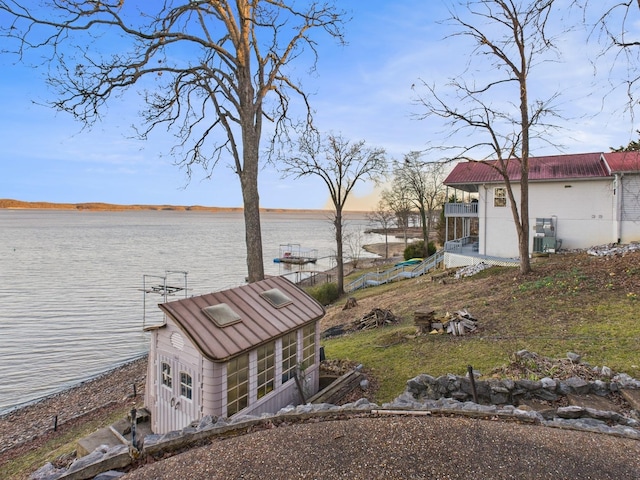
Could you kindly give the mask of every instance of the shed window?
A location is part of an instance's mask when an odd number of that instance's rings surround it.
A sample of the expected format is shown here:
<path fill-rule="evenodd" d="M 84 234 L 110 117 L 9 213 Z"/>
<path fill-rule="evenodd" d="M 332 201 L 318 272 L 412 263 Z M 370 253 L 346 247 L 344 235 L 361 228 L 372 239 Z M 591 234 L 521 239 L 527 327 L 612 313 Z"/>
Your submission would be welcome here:
<path fill-rule="evenodd" d="M 180 386 L 181 396 L 187 399 L 192 400 L 192 395 L 193 389 L 192 378 L 189 374 L 184 372 L 180 372 Z"/>
<path fill-rule="evenodd" d="M 249 361 L 249 354 L 243 354 L 231 360 L 227 363 L 227 416 L 233 415 L 248 406 L 248 383 Z"/>
<path fill-rule="evenodd" d="M 507 193 L 506 188 L 502 187 L 496 187 L 494 190 L 494 207 L 505 207 L 507 204 Z"/>
<path fill-rule="evenodd" d="M 303 353 L 302 367 L 304 370 L 315 363 L 315 322 L 304 327 L 302 331 L 303 333 Z"/>
<path fill-rule="evenodd" d="M 269 393 L 274 389 L 275 375 L 275 342 L 271 342 L 258 348 L 257 349 L 257 399 L 261 398 Z"/>
<path fill-rule="evenodd" d="M 297 330 L 282 337 L 282 383 L 284 383 L 292 378 L 293 378 L 297 362 Z"/>
<path fill-rule="evenodd" d="M 169 388 L 172 388 L 172 380 L 171 365 L 165 362 L 162 362 L 161 367 L 161 377 L 162 385 L 163 385 Z"/>

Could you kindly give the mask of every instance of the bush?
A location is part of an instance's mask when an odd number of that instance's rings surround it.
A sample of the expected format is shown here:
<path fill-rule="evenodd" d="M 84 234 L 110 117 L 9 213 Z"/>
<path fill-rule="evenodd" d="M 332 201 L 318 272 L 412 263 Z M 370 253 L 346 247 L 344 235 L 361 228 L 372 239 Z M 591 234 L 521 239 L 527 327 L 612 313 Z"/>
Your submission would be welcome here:
<path fill-rule="evenodd" d="M 324 284 L 314 287 L 307 289 L 307 293 L 310 295 L 320 303 L 325 306 L 330 304 L 336 301 L 339 297 L 337 285 L 336 283 L 324 283 Z"/>
<path fill-rule="evenodd" d="M 408 260 L 412 258 L 426 258 L 436 253 L 436 248 L 434 242 L 429 242 L 428 245 L 426 257 L 425 257 L 424 246 L 424 241 L 418 241 L 412 243 L 408 245 L 404 251 L 404 259 Z"/>

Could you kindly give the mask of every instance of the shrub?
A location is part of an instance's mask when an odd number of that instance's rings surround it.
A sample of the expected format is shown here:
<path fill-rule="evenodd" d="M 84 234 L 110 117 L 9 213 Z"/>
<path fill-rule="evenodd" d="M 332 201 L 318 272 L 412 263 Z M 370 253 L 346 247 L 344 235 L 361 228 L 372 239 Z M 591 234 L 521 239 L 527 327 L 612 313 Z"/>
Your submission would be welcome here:
<path fill-rule="evenodd" d="M 424 241 L 418 241 L 412 243 L 408 245 L 404 251 L 404 259 L 408 260 L 412 258 L 425 258 L 427 257 L 432 255 L 436 252 L 436 248 L 433 242 L 428 243 L 427 253 L 426 257 L 425 257 L 424 246 Z"/>
<path fill-rule="evenodd" d="M 307 289 L 307 293 L 323 305 L 328 305 L 336 301 L 339 297 L 337 285 L 336 283 L 326 283 Z"/>

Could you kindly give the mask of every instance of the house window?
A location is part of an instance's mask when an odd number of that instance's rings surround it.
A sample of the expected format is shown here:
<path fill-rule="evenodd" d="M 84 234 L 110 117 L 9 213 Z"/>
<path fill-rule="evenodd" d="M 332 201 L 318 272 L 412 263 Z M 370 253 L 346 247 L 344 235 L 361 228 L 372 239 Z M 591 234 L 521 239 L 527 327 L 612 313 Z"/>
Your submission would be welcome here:
<path fill-rule="evenodd" d="M 303 338 L 302 367 L 304 370 L 315 363 L 315 322 L 304 327 L 302 331 L 303 333 Z"/>
<path fill-rule="evenodd" d="M 261 347 L 257 348 L 257 399 L 261 398 L 269 393 L 274 389 L 275 375 L 275 342 L 271 342 Z"/>
<path fill-rule="evenodd" d="M 249 355 L 245 354 L 230 360 L 227 364 L 227 416 L 233 415 L 248 406 L 248 383 L 249 361 Z"/>
<path fill-rule="evenodd" d="M 162 385 L 163 385 L 169 388 L 172 388 L 172 380 L 171 365 L 165 362 L 162 362 L 161 367 L 161 377 Z"/>
<path fill-rule="evenodd" d="M 193 387 L 191 375 L 184 372 L 180 372 L 180 386 L 181 396 L 187 399 L 191 400 L 192 398 Z"/>
<path fill-rule="evenodd" d="M 294 376 L 297 360 L 297 330 L 282 337 L 282 382 L 283 384 Z"/>
<path fill-rule="evenodd" d="M 507 193 L 506 188 L 502 187 L 496 187 L 494 190 L 494 207 L 505 207 L 507 204 Z"/>

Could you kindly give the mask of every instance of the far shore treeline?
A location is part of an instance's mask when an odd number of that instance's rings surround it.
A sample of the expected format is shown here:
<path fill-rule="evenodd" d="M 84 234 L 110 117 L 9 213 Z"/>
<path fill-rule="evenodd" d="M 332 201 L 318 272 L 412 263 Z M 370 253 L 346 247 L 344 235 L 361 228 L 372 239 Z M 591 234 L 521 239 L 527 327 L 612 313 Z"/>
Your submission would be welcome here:
<path fill-rule="evenodd" d="M 210 212 L 243 212 L 243 207 L 210 207 L 197 205 L 189 206 L 161 205 L 122 205 L 97 202 L 78 203 L 29 202 L 10 199 L 0 199 L 0 209 L 40 209 L 63 210 L 117 211 L 142 210 L 169 211 L 187 211 Z M 261 208 L 262 212 L 283 213 L 323 213 L 328 211 L 326 210 Z"/>

